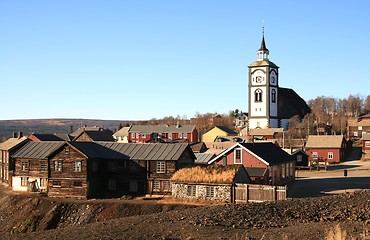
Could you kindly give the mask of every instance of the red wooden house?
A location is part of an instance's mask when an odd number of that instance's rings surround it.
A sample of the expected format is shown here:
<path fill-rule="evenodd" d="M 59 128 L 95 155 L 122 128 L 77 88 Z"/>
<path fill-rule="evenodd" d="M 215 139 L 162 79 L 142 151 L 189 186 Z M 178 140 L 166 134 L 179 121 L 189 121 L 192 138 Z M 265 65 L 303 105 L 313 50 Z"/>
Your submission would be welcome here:
<path fill-rule="evenodd" d="M 344 154 L 346 146 L 346 141 L 343 135 L 310 135 L 307 140 L 306 146 L 306 150 L 305 150 L 309 157 L 309 162 L 317 162 L 338 163 L 344 160 Z"/>
<path fill-rule="evenodd" d="M 272 143 L 266 142 L 260 143 L 237 143 L 209 162 L 209 164 L 232 165 L 243 165 L 251 176 L 252 174 L 251 180 L 254 180 L 259 183 L 265 184 L 278 185 L 285 184 L 293 180 L 295 176 L 295 168 L 294 159 L 287 153 L 279 147 Z M 256 176 L 257 172 L 261 173 L 261 176 Z"/>

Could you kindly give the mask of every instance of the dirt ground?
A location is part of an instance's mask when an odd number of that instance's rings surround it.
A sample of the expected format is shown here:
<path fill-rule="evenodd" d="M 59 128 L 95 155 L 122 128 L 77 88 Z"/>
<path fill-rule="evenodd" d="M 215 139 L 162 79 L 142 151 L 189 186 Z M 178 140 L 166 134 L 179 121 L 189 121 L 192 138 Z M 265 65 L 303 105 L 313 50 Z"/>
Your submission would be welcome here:
<path fill-rule="evenodd" d="M 177 202 L 149 200 L 128 200 L 120 199 L 98 200 L 71 200 L 47 198 L 36 195 L 19 194 L 13 193 L 0 186 L 0 233 L 1 239 L 293 239 L 370 239 L 370 162 L 363 162 L 353 157 L 346 162 L 328 167 L 326 171 L 322 169 L 318 171 L 301 170 L 297 171 L 297 180 L 288 186 L 288 194 L 289 200 L 273 203 L 242 204 L 238 205 L 228 204 L 199 205 L 189 203 L 183 204 Z M 348 177 L 342 176 L 345 168 L 348 172 Z"/>

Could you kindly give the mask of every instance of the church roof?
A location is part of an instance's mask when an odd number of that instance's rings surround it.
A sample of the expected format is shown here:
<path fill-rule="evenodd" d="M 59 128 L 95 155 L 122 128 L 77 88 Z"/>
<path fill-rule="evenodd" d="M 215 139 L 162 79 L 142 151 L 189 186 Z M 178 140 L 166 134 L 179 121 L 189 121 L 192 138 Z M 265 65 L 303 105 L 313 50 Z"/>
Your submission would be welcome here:
<path fill-rule="evenodd" d="M 277 65 L 272 62 L 267 60 L 262 60 L 264 61 L 256 61 L 250 64 L 249 67 L 255 67 L 268 66 L 276 68 L 280 68 Z"/>
<path fill-rule="evenodd" d="M 269 51 L 266 47 L 264 36 L 263 36 L 260 49 L 257 51 Z"/>
<path fill-rule="evenodd" d="M 308 113 L 312 112 L 310 108 L 307 104 L 293 89 L 285 88 L 279 88 L 279 118 L 284 119 L 289 119 L 294 116 L 298 115 L 302 118 Z"/>

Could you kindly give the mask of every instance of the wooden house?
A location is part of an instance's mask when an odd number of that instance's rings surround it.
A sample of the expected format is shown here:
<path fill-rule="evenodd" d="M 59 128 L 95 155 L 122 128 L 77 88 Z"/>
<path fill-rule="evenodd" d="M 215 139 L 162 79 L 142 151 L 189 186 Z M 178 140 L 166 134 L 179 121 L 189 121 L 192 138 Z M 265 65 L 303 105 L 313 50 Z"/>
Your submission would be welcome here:
<path fill-rule="evenodd" d="M 12 191 L 33 191 L 31 192 L 39 191 L 46 192 L 48 187 L 49 171 L 49 161 L 50 157 L 55 151 L 63 146 L 66 143 L 62 141 L 48 141 L 36 142 L 30 141 L 11 156 L 15 159 L 15 167 L 12 179 Z"/>
<path fill-rule="evenodd" d="M 244 167 L 240 165 L 221 166 L 213 165 L 214 166 L 188 168 L 182 169 L 176 172 L 171 178 L 172 188 L 172 197 L 181 199 L 200 200 L 206 200 L 228 202 L 234 202 L 233 188 L 236 183 L 250 183 L 250 179 Z"/>
<path fill-rule="evenodd" d="M 134 125 L 129 129 L 129 133 L 128 137 L 130 142 L 136 143 L 159 142 L 170 142 L 174 140 L 180 139 L 187 140 L 188 143 L 198 142 L 198 131 L 194 125 L 182 125 L 178 124 L 176 125 Z"/>
<path fill-rule="evenodd" d="M 282 134 L 284 130 L 283 128 L 265 128 L 267 129 L 260 128 L 256 128 L 254 129 L 250 129 L 250 138 L 254 140 L 254 141 L 259 140 L 269 140 L 276 139 L 278 135 L 278 134 Z"/>
<path fill-rule="evenodd" d="M 145 171 L 145 183 L 146 193 L 154 195 L 162 195 L 171 194 L 171 190 L 170 179 L 177 170 L 188 167 L 194 166 L 195 157 L 190 147 L 187 143 L 181 143 L 173 144 L 165 143 L 143 144 L 136 144 L 130 143 L 126 144 L 102 142 L 100 144 L 105 147 L 114 150 L 128 157 L 128 158 L 139 165 L 135 166 L 141 173 L 143 168 Z"/>
<path fill-rule="evenodd" d="M 293 151 L 291 154 L 293 158 L 295 161 L 296 168 L 305 167 L 309 166 L 309 155 L 304 151 L 300 149 Z"/>
<path fill-rule="evenodd" d="M 117 141 L 115 142 L 123 143 L 127 143 L 131 142 L 129 140 L 129 131 L 131 127 L 122 127 L 122 128 L 113 134 L 113 138 Z"/>
<path fill-rule="evenodd" d="M 367 115 L 358 116 L 360 117 L 350 119 L 348 120 L 347 129 L 347 137 L 350 139 L 357 140 L 362 138 L 364 134 L 369 133 L 370 133 L 370 114 L 365 114 Z"/>
<path fill-rule="evenodd" d="M 366 160 L 370 160 L 370 133 L 367 133 L 363 135 L 362 144 L 362 155 L 363 153 L 362 159 Z"/>
<path fill-rule="evenodd" d="M 105 141 L 109 141 L 114 142 L 113 133 L 113 132 L 108 129 L 102 129 L 98 131 L 96 131 L 84 130 L 80 132 L 80 134 L 74 137 L 73 141 L 78 142 L 86 142 Z"/>
<path fill-rule="evenodd" d="M 29 141 L 26 137 L 23 137 L 20 133 L 18 137 L 14 136 L 13 137 L 8 139 L 4 142 L 0 143 L 0 182 L 11 187 L 12 185 L 12 178 L 15 167 L 14 159 L 12 156 L 15 152 Z"/>
<path fill-rule="evenodd" d="M 305 151 L 309 157 L 309 162 L 313 162 L 338 163 L 344 160 L 344 154 L 346 146 L 346 141 L 343 135 L 309 135 L 307 140 L 306 147 Z"/>
<path fill-rule="evenodd" d="M 225 126 L 216 126 L 204 134 L 203 133 L 202 140 L 204 142 L 214 142 L 217 138 L 218 137 L 237 136 L 237 134 L 234 130 L 230 129 Z"/>
<path fill-rule="evenodd" d="M 268 142 L 262 142 L 260 143 L 237 143 L 232 146 L 220 154 L 208 163 L 211 164 L 215 164 L 227 166 L 228 165 L 241 165 L 247 168 L 262 168 L 266 169 L 261 176 L 254 176 L 262 178 L 261 180 L 262 184 L 279 185 L 285 184 L 295 179 L 295 163 L 290 154 L 287 153 L 279 147 L 272 143 Z"/>

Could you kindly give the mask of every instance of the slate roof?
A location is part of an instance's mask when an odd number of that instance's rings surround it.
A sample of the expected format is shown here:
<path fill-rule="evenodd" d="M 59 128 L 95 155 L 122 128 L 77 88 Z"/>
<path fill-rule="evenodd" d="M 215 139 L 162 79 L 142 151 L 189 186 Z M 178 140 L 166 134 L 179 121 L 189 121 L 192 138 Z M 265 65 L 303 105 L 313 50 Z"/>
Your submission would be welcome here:
<path fill-rule="evenodd" d="M 291 155 L 286 152 L 276 145 L 270 142 L 263 142 L 259 143 L 237 143 L 228 149 L 222 154 L 219 155 L 208 163 L 212 163 L 221 159 L 222 155 L 225 153 L 228 153 L 232 151 L 237 147 L 241 147 L 247 149 L 258 157 L 262 159 L 262 160 L 270 165 L 275 165 L 281 163 L 287 162 L 294 161 L 294 160 Z"/>
<path fill-rule="evenodd" d="M 12 149 L 25 141 L 29 141 L 27 139 L 27 137 L 24 137 L 20 138 L 10 138 L 4 142 L 0 143 L 0 150 L 4 150 L 9 151 Z"/>
<path fill-rule="evenodd" d="M 293 89 L 285 88 L 279 88 L 278 92 L 279 100 L 279 118 L 284 119 L 289 119 L 294 116 L 299 115 L 302 119 L 306 114 L 311 112 L 311 110 L 307 104 Z"/>
<path fill-rule="evenodd" d="M 87 127 L 87 126 L 85 127 L 81 127 L 79 128 L 74 132 L 70 134 L 71 136 L 76 137 L 80 135 L 83 131 L 100 131 L 103 129 L 100 127 L 95 126 L 91 127 Z"/>
<path fill-rule="evenodd" d="M 58 149 L 64 145 L 66 143 L 63 141 L 50 141 L 36 142 L 30 141 L 11 156 L 14 158 L 20 158 L 41 159 L 46 159 L 50 156 L 49 155 L 53 153 Z"/>
<path fill-rule="evenodd" d="M 154 133 L 187 133 L 191 132 L 195 129 L 195 125 L 134 125 L 130 128 L 129 133 L 143 133 L 147 134 Z"/>
<path fill-rule="evenodd" d="M 127 156 L 133 160 L 149 160 L 147 161 L 156 160 L 179 160 L 180 156 L 187 150 L 192 154 L 194 154 L 187 143 L 176 143 L 178 144 L 162 143 L 147 144 L 137 143 L 127 143 L 105 142 L 98 142 L 98 144 Z M 193 155 L 194 159 L 196 157 Z"/>
<path fill-rule="evenodd" d="M 40 134 L 34 133 L 32 135 L 41 141 L 68 141 L 69 137 L 67 134 Z"/>
<path fill-rule="evenodd" d="M 308 140 L 307 138 L 306 148 L 341 148 L 342 143 L 343 139 L 343 135 L 309 135 Z"/>
<path fill-rule="evenodd" d="M 108 130 L 103 130 L 101 131 L 85 131 L 80 134 L 81 136 L 84 133 L 90 137 L 93 141 L 114 141 L 113 135 L 112 131 Z M 75 137 L 78 138 L 79 136 Z"/>
<path fill-rule="evenodd" d="M 204 153 L 195 153 L 196 160 L 195 161 L 196 164 L 208 164 L 208 162 L 216 156 L 216 155 L 212 153 L 208 154 Z"/>

